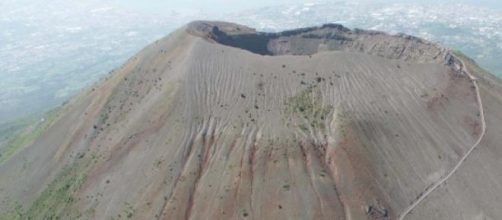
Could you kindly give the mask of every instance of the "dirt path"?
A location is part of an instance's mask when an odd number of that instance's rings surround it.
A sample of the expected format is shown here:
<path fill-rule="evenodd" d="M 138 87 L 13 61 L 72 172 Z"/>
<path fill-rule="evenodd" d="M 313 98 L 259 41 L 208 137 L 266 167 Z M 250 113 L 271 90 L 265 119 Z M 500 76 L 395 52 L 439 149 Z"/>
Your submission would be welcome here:
<path fill-rule="evenodd" d="M 469 76 L 471 80 L 474 85 L 479 106 L 479 110 L 481 119 L 482 127 L 482 132 L 478 139 L 468 152 L 464 154 L 464 155 L 450 172 L 431 187 L 427 190 L 408 207 L 405 210 L 399 217 L 398 220 L 403 220 L 406 215 L 408 214 L 426 198 L 430 194 L 442 184 L 448 180 L 459 168 L 467 158 L 480 143 L 482 140 L 486 132 L 486 123 L 485 121 L 483 105 L 479 89 L 477 82 L 477 78 L 470 73 L 467 69 L 465 64 L 463 60 L 456 58 L 461 61 L 463 71 Z"/>

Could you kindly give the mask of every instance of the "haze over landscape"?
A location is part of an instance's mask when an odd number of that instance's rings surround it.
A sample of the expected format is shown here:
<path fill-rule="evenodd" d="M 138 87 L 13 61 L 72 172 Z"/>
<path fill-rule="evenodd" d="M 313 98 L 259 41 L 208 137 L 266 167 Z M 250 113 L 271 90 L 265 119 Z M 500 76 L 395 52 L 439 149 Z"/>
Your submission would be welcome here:
<path fill-rule="evenodd" d="M 502 193 L 502 147 L 502 6 L 498 1 L 392 1 L 278 1 L 271 5 L 267 1 L 239 2 L 222 0 L 184 1 L 119 1 L 7 0 L 0 3 L 0 56 L 0 219 L 338 219 L 342 220 L 465 219 L 502 219 Z"/>
<path fill-rule="evenodd" d="M 179 1 L 156 1 L 147 3 L 136 1 L 98 1 L 86 0 L 69 2 L 60 0 L 28 1 L 17 1 L 9 0 L 1 2 L 0 27 L 3 31 L 0 35 L 0 78 L 0 103 L 3 107 L 0 111 L 0 124 L 50 109 L 77 93 L 82 88 L 90 85 L 131 56 L 145 45 L 167 34 L 176 28 L 192 20 L 205 19 L 234 21 L 268 31 L 278 31 L 286 29 L 336 22 L 346 26 L 412 34 L 432 40 L 463 51 L 496 75 L 501 74 L 502 64 L 498 61 L 502 59 L 502 15 L 498 1 L 487 1 L 473 5 L 465 4 L 461 1 L 454 4 L 447 3 L 431 4 L 391 1 L 386 1 L 381 3 L 335 2 L 326 1 L 303 3 L 299 1 L 292 3 L 280 1 L 269 7 L 264 1 L 240 4 L 223 4 L 225 0 L 212 5 L 210 0 L 198 3 Z M 213 5 L 228 7 L 233 9 L 216 9 Z M 248 9 L 253 7 L 263 7 L 258 9 Z"/>

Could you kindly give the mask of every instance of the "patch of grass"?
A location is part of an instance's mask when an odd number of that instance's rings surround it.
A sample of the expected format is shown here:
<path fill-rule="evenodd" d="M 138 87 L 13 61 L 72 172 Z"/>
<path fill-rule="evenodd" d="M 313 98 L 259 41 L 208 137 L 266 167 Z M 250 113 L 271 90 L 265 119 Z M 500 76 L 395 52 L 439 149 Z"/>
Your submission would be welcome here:
<path fill-rule="evenodd" d="M 0 213 L 0 219 L 19 220 L 24 219 L 24 217 L 23 213 L 24 213 L 23 209 L 22 204 L 16 201 L 14 202 L 8 202 L 11 204 L 5 204 L 5 208 Z"/>
<path fill-rule="evenodd" d="M 21 150 L 25 147 L 31 144 L 47 130 L 53 123 L 59 114 L 58 115 L 59 109 L 56 109 L 44 115 L 46 116 L 42 120 L 31 126 L 29 126 L 24 129 L 20 131 L 7 141 L 6 145 L 0 148 L 0 164 L 1 164 L 9 159 L 15 154 Z"/>
<path fill-rule="evenodd" d="M 53 181 L 47 187 L 26 212 L 23 216 L 26 219 L 59 219 L 63 218 L 68 219 L 72 219 L 79 218 L 81 215 L 77 209 L 71 207 L 75 201 L 74 194 L 82 185 L 86 179 L 86 172 L 82 172 L 77 163 L 65 167 Z"/>
<path fill-rule="evenodd" d="M 16 120 L 7 122 L 0 124 L 0 148 L 2 148 L 2 144 L 6 144 L 4 143 L 9 140 L 10 139 L 8 138 L 13 136 L 23 129 L 27 127 L 28 125 L 33 124 L 34 121 L 40 117 L 31 116 L 24 118 L 23 118 Z"/>
<path fill-rule="evenodd" d="M 310 126 L 319 128 L 323 128 L 325 120 L 333 110 L 333 106 L 329 105 L 323 107 L 321 100 L 320 92 L 315 92 L 318 90 L 314 90 L 314 87 L 309 87 L 295 96 L 289 99 L 287 104 L 289 112 L 299 116 L 307 120 Z M 305 125 L 302 125 L 301 129 L 304 130 L 306 129 Z"/>

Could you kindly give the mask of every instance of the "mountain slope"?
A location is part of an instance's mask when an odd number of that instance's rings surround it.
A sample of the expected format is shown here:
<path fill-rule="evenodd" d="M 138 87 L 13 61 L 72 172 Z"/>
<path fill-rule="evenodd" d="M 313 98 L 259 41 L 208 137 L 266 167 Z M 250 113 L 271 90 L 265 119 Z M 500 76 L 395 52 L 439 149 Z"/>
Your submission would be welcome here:
<path fill-rule="evenodd" d="M 248 27 L 222 22 L 193 22 L 143 50 L 93 88 L 77 97 L 60 109 L 40 136 L 0 165 L 0 210 L 9 218 L 47 219 L 51 217 L 93 219 L 396 219 L 428 189 L 449 173 L 481 137 L 481 142 L 456 172 L 415 207 L 405 218 L 415 219 L 448 219 L 499 218 L 502 192 L 498 158 L 502 155 L 498 147 L 502 116 L 498 111 L 502 104 L 502 84 L 493 77 L 480 71 L 471 61 L 435 44 L 405 35 L 389 35 L 379 32 L 347 29 L 339 25 L 327 25 L 278 33 L 258 33 Z M 487 125 L 485 135 L 476 89 L 467 72 L 477 77 Z"/>

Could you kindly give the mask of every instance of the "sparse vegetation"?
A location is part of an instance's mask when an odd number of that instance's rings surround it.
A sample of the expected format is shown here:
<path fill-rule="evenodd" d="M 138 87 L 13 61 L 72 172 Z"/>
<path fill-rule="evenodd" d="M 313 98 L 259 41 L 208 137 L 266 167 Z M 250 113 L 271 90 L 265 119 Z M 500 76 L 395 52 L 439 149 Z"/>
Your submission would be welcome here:
<path fill-rule="evenodd" d="M 469 68 L 478 73 L 483 77 L 487 77 L 498 82 L 502 82 L 502 80 L 496 77 L 486 70 L 481 67 L 473 60 L 464 54 L 459 50 L 453 50 L 452 53 L 459 58 L 462 59 L 467 66 L 467 68 Z"/>
<path fill-rule="evenodd" d="M 57 219 L 64 216 L 69 219 L 78 218 L 80 215 L 79 211 L 71 207 L 75 201 L 74 194 L 86 180 L 86 174 L 79 169 L 79 165 L 75 163 L 64 168 L 58 176 L 47 187 L 38 198 L 26 212 L 23 216 L 27 219 Z"/>
<path fill-rule="evenodd" d="M 57 117 L 59 110 L 57 109 L 46 114 L 44 118 L 34 125 L 33 126 L 29 126 L 23 130 L 14 135 L 0 150 L 0 164 L 6 161 L 10 158 L 15 154 L 25 147 L 31 144 L 51 126 Z"/>
<path fill-rule="evenodd" d="M 312 86 L 302 91 L 297 95 L 289 99 L 288 104 L 288 111 L 305 119 L 306 119 L 311 127 L 323 128 L 324 124 L 323 122 L 328 116 L 333 109 L 332 105 L 323 106 L 321 100 L 320 94 L 316 92 Z M 307 130 L 307 125 L 301 125 L 301 130 Z"/>
<path fill-rule="evenodd" d="M 133 216 L 135 212 L 135 210 L 133 206 L 130 203 L 126 202 L 123 207 L 122 212 L 119 214 L 118 215 L 119 219 L 131 219 Z"/>
<path fill-rule="evenodd" d="M 163 162 L 163 160 L 161 159 L 157 159 L 154 163 L 154 167 L 157 169 L 159 169 L 161 166 Z"/>
<path fill-rule="evenodd" d="M 290 185 L 289 184 L 285 184 L 284 186 L 283 184 L 283 189 L 285 189 L 287 191 L 291 190 L 290 189 Z"/>
<path fill-rule="evenodd" d="M 74 207 L 74 203 L 79 198 L 75 198 L 75 194 L 85 182 L 87 178 L 87 174 L 92 164 L 94 164 L 102 157 L 93 152 L 90 157 L 84 160 L 81 158 L 75 162 L 65 166 L 32 204 L 32 205 L 23 211 L 22 206 L 17 205 L 11 208 L 10 215 L 15 217 L 5 218 L 7 219 L 78 219 L 82 217 L 82 214 L 78 209 Z M 91 206 L 91 209 L 84 212 L 84 215 L 90 215 L 93 208 Z M 108 179 L 106 183 L 110 183 Z M 0 217 L 4 217 L 2 214 Z"/>
<path fill-rule="evenodd" d="M 13 201 L 8 198 L 7 200 L 3 201 L 2 200 L 2 204 L 5 208 L 4 207 L 5 212 L 0 212 L 0 219 L 18 220 L 25 219 L 22 217 L 24 217 L 23 213 L 24 213 L 22 204 L 17 201 Z"/>

